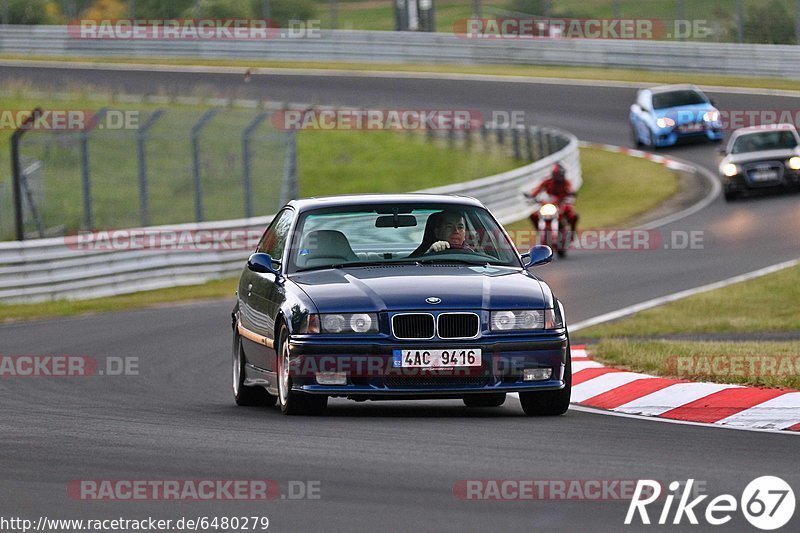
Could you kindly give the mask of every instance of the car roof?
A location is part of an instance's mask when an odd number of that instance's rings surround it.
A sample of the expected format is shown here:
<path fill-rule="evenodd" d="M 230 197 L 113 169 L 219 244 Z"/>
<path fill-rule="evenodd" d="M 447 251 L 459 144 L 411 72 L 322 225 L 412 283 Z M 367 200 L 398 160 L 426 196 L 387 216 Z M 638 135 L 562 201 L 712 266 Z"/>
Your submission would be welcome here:
<path fill-rule="evenodd" d="M 484 207 L 482 203 L 476 199 L 465 196 L 421 193 L 383 194 L 373 193 L 375 194 L 352 194 L 329 196 L 313 197 L 290 201 L 288 205 L 295 207 L 300 212 L 319 208 L 345 206 L 371 205 L 387 203 L 399 203 L 403 204 L 426 203 L 446 204 L 458 206 Z"/>
<path fill-rule="evenodd" d="M 731 136 L 736 137 L 747 134 L 768 131 L 791 131 L 797 134 L 797 131 L 793 124 L 782 123 L 780 124 L 770 124 L 751 126 L 738 129 L 733 132 Z"/>
<path fill-rule="evenodd" d="M 653 94 L 682 90 L 692 90 L 703 93 L 697 86 L 690 84 L 674 84 L 672 85 L 664 85 L 646 88 Z"/>

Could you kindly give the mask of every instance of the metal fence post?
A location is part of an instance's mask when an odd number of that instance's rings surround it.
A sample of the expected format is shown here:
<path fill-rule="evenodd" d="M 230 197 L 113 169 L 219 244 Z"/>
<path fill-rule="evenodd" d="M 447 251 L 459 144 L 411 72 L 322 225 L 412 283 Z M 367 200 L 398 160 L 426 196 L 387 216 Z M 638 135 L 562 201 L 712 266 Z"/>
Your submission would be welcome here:
<path fill-rule="evenodd" d="M 531 162 L 535 161 L 534 156 L 533 142 L 532 135 L 531 127 L 525 127 L 524 132 L 525 130 L 525 138 L 527 161 Z"/>
<path fill-rule="evenodd" d="M 195 192 L 195 218 L 196 222 L 203 222 L 203 201 L 202 184 L 200 172 L 199 145 L 199 137 L 202 130 L 219 111 L 219 109 L 215 108 L 207 111 L 192 128 L 191 133 L 192 159 L 193 166 L 192 167 Z"/>
<path fill-rule="evenodd" d="M 244 200 L 245 217 L 250 219 L 253 215 L 252 202 L 252 190 L 250 160 L 250 136 L 258 127 L 269 114 L 268 112 L 262 112 L 257 115 L 245 129 L 242 134 L 243 178 Z"/>
<path fill-rule="evenodd" d="M 84 217 L 84 229 L 91 231 L 94 229 L 94 222 L 92 208 L 92 200 L 90 175 L 89 156 L 88 149 L 89 133 L 93 127 L 102 120 L 107 110 L 106 108 L 101 108 L 91 121 L 85 125 L 80 134 L 80 151 L 82 175 L 82 186 Z"/>
<path fill-rule="evenodd" d="M 511 129 L 512 145 L 512 153 L 514 158 L 518 160 L 522 159 L 520 147 L 520 141 L 519 128 L 515 127 Z"/>
<path fill-rule="evenodd" d="M 23 207 L 22 203 L 21 168 L 19 150 L 19 144 L 22 136 L 29 128 L 42 115 L 42 109 L 37 106 L 31 113 L 13 133 L 11 139 L 11 158 L 13 189 L 13 199 L 15 214 L 15 225 L 16 239 L 20 241 L 24 240 L 24 228 Z"/>
<path fill-rule="evenodd" d="M 141 223 L 144 227 L 150 225 L 149 203 L 148 182 L 145 145 L 148 131 L 161 117 L 165 113 L 165 109 L 157 109 L 140 128 L 137 133 L 137 143 L 138 171 L 140 190 L 140 211 Z"/>
<path fill-rule="evenodd" d="M 292 130 L 287 132 L 285 157 L 284 159 L 283 180 L 281 189 L 280 204 L 282 206 L 290 201 L 299 197 L 299 186 L 297 172 L 296 131 Z"/>

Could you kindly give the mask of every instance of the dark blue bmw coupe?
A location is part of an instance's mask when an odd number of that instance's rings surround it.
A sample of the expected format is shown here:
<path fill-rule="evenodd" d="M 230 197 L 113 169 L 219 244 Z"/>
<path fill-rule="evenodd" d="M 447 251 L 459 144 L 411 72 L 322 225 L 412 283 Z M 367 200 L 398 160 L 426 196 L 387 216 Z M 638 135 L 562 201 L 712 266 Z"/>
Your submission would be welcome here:
<path fill-rule="evenodd" d="M 546 284 L 531 272 L 532 267 L 549 262 L 553 254 L 547 246 L 537 246 L 521 257 L 504 229 L 478 200 L 446 195 L 406 194 L 398 195 L 357 195 L 306 199 L 289 202 L 274 218 L 242 271 L 233 316 L 232 382 L 237 405 L 279 405 L 284 414 L 320 414 L 331 396 L 357 400 L 459 398 L 469 407 L 501 406 L 509 392 L 518 392 L 524 412 L 529 415 L 562 415 L 569 406 L 571 383 L 570 345 L 563 307 Z"/>

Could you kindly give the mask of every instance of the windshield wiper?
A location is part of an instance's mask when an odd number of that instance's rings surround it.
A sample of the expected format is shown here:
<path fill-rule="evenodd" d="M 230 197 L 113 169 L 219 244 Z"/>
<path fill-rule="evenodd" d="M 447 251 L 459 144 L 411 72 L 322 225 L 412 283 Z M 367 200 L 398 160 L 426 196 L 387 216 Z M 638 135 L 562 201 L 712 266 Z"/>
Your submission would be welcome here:
<path fill-rule="evenodd" d="M 416 262 L 420 264 L 447 263 L 463 264 L 475 266 L 486 266 L 492 264 L 487 260 L 473 260 L 454 258 L 419 258 Z"/>
<path fill-rule="evenodd" d="M 374 267 L 388 265 L 410 265 L 417 264 L 417 261 L 409 260 L 401 260 L 399 261 L 365 261 L 357 262 L 337 263 L 326 265 L 320 265 L 312 267 L 299 268 L 295 271 L 300 272 L 328 269 L 340 269 L 354 267 Z"/>

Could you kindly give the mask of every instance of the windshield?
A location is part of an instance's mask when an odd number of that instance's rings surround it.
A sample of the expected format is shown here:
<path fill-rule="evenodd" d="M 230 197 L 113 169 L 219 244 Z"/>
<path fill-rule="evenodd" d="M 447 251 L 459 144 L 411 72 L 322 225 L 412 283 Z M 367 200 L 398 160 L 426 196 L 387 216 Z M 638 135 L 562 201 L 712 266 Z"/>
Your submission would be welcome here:
<path fill-rule="evenodd" d="M 652 100 L 654 109 L 660 109 L 700 104 L 709 103 L 704 95 L 694 90 L 680 90 L 653 94 Z"/>
<path fill-rule="evenodd" d="M 290 272 L 336 267 L 413 263 L 420 262 L 520 266 L 516 248 L 509 242 L 501 228 L 485 209 L 470 206 L 404 203 L 326 208 L 310 212 L 301 217 L 292 241 L 290 253 Z"/>
<path fill-rule="evenodd" d="M 795 149 L 798 145 L 797 139 L 791 131 L 769 131 L 749 134 L 740 136 L 735 141 L 731 153 L 736 154 L 741 153 L 771 150 Z"/>

